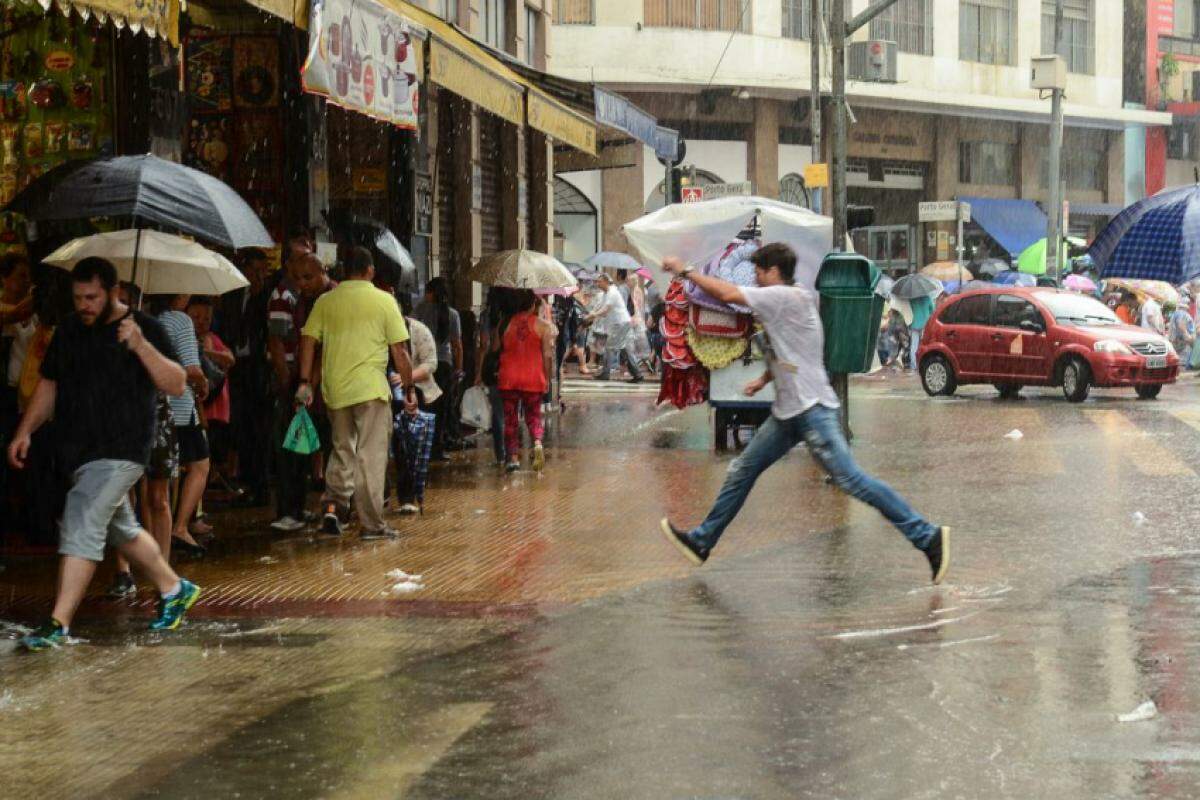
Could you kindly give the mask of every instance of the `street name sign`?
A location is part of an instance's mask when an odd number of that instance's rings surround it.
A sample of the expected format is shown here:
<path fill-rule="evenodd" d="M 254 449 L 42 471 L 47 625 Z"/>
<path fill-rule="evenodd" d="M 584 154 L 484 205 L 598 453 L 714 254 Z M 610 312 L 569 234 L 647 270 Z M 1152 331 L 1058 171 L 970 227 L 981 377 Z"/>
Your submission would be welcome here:
<path fill-rule="evenodd" d="M 918 222 L 927 222 L 954 221 L 958 220 L 959 205 L 962 209 L 962 222 L 971 222 L 971 209 L 969 204 L 954 201 L 919 202 L 918 213 Z"/>

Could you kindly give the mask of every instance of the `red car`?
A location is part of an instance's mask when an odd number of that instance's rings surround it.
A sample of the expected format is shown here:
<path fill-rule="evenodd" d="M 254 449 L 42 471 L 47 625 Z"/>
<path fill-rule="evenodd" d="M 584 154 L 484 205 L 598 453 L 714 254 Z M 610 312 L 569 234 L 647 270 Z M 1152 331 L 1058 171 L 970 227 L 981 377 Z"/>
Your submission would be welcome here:
<path fill-rule="evenodd" d="M 1132 386 L 1141 399 L 1154 399 L 1164 384 L 1175 382 L 1181 361 L 1166 338 L 1148 330 L 1123 324 L 1108 307 L 1091 297 L 1050 288 L 998 287 L 967 292 L 944 303 L 934 313 L 923 331 L 918 357 L 921 380 L 928 395 L 951 395 L 960 384 L 992 383 L 1004 397 L 1015 397 L 1023 386 L 1061 386 L 1068 401 L 1082 402 L 1092 387 Z"/>

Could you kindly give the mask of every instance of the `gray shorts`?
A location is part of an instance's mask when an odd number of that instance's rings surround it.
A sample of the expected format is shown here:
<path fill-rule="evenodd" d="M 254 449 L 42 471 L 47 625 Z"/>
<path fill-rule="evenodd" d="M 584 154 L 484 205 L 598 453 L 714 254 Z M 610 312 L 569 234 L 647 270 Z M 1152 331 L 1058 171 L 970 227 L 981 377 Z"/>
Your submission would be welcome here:
<path fill-rule="evenodd" d="M 129 492 L 138 483 L 144 472 L 143 465 L 121 460 L 102 459 L 90 462 L 77 469 L 73 476 L 73 484 L 67 495 L 60 530 L 60 554 L 98 562 L 103 560 L 105 544 L 119 545 L 135 539 L 141 529 L 129 502 Z"/>

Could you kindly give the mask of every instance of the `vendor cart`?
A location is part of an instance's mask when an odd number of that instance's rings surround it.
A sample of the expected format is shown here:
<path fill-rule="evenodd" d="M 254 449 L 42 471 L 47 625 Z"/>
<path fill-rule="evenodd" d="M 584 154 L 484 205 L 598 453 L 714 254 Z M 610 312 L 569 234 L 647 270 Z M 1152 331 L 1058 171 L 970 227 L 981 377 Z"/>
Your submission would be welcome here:
<path fill-rule="evenodd" d="M 766 363 L 762 355 L 761 336 L 756 336 L 749 343 L 745 356 L 720 369 L 712 370 L 710 374 L 709 405 L 713 408 L 714 426 L 714 447 L 719 453 L 728 450 L 731 434 L 735 448 L 742 446 L 741 433 L 748 429 L 752 431 L 766 421 L 775 398 L 774 384 L 770 383 L 761 391 L 752 397 L 747 397 L 744 392 L 744 386 L 762 375 L 766 369 Z"/>

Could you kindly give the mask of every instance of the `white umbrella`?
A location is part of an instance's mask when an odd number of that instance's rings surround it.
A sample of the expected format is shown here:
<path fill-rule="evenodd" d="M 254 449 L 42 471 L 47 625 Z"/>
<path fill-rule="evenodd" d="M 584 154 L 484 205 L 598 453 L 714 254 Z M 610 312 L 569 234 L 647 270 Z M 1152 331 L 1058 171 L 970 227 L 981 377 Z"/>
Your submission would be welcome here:
<path fill-rule="evenodd" d="M 121 281 L 134 281 L 144 294 L 177 294 L 218 295 L 247 286 L 248 281 L 229 260 L 193 241 L 177 236 L 152 230 L 123 230 L 84 237 L 70 241 L 44 259 L 45 263 L 68 270 L 87 257 L 100 257 L 114 264 Z"/>
<path fill-rule="evenodd" d="M 507 250 L 484 256 L 468 271 L 469 279 L 490 286 L 525 289 L 567 289 L 578 285 L 578 281 L 564 265 L 552 256 L 532 250 Z"/>
<path fill-rule="evenodd" d="M 776 200 L 753 196 L 737 196 L 689 204 L 673 204 L 626 224 L 623 229 L 627 239 L 640 253 L 646 266 L 665 284 L 668 278 L 661 268 L 662 258 L 672 254 L 696 265 L 704 264 L 719 252 L 757 217 L 762 231 L 761 239 L 765 242 L 785 242 L 797 252 L 798 260 L 795 283 L 813 288 L 821 262 L 832 249 L 832 218 Z M 848 236 L 845 248 L 853 250 Z"/>

